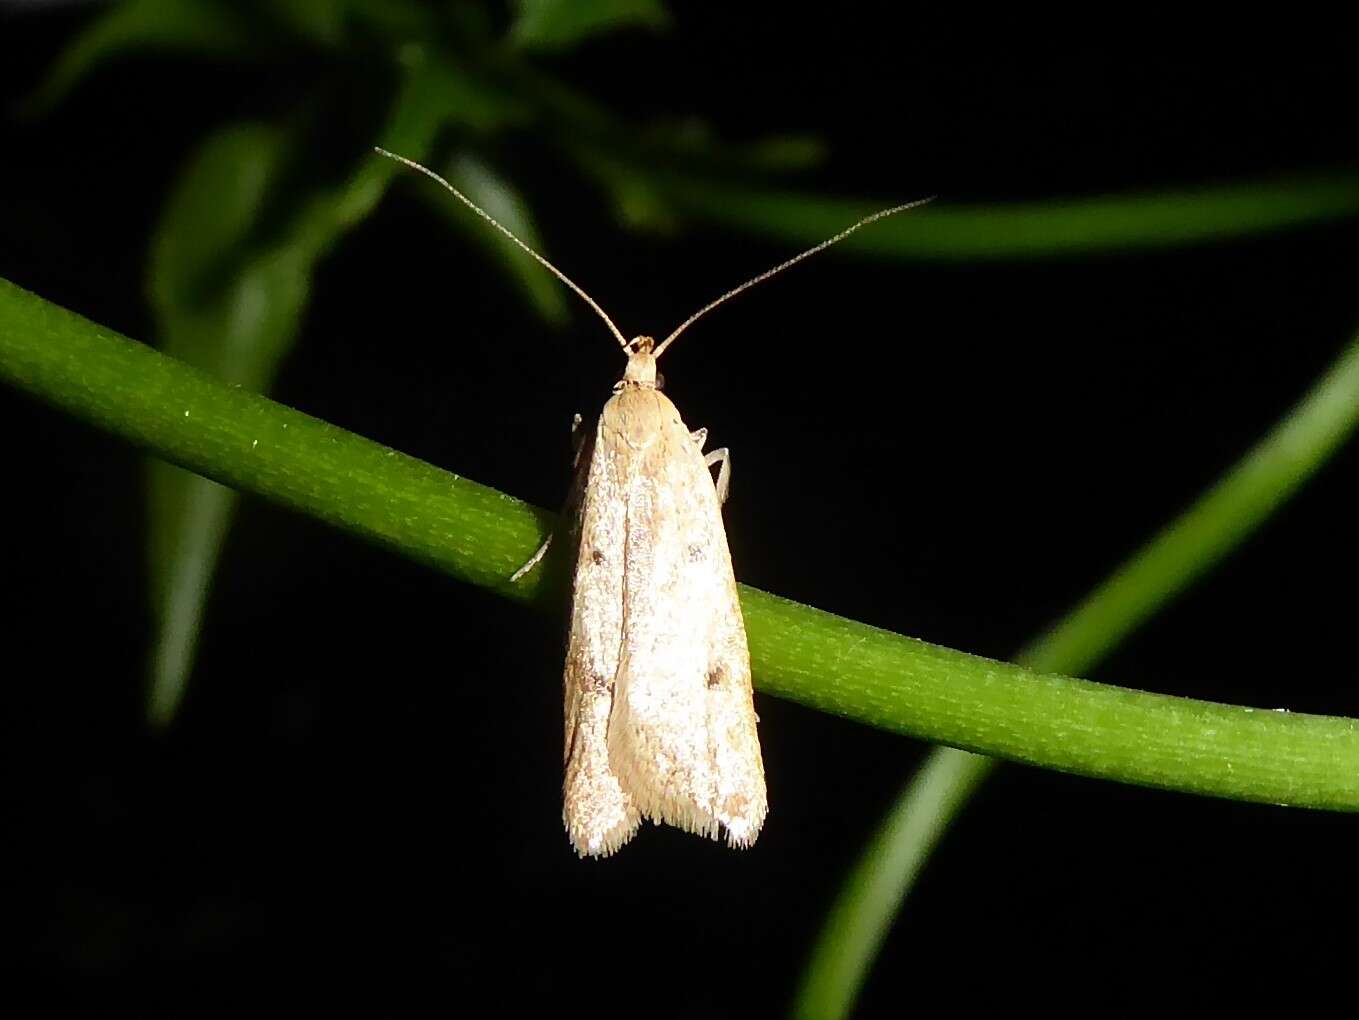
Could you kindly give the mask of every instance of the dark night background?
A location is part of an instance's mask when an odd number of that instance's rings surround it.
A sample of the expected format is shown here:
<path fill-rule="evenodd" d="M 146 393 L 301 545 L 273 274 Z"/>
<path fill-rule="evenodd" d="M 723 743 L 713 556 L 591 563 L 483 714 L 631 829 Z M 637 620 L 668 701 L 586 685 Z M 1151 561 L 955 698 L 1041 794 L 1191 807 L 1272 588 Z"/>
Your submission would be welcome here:
<path fill-rule="evenodd" d="M 474 1003 L 663 1016 L 781 1015 L 840 880 L 928 747 L 757 694 L 772 813 L 757 847 L 742 855 L 669 829 L 648 828 L 611 861 L 577 861 L 560 829 L 560 623 L 246 496 L 214 587 L 189 700 L 173 731 L 155 738 L 140 721 L 148 637 L 141 454 L 12 390 L 0 395 L 5 468 L 4 843 L 13 893 L 5 912 L 6 966 L 67 997 L 177 1013 L 272 1000 L 402 1013 Z M 990 657 L 1012 656 L 1229 466 L 1302 395 L 1359 326 L 1359 224 L 1344 221 L 1239 240 L 1082 257 L 937 264 L 826 254 L 715 313 L 666 355 L 667 389 L 688 420 L 734 454 L 727 526 L 739 580 L 855 619 Z M 634 121 L 693 114 L 733 141 L 792 131 L 822 137 L 830 158 L 791 183 L 828 194 L 992 204 L 1241 181 L 1306 170 L 1352 170 L 1359 155 L 1352 49 L 1263 27 L 1254 36 L 1162 27 L 1066 25 L 920 23 L 910 10 L 746 8 L 739 14 L 686 4 L 667 32 L 606 35 L 541 66 Z M 861 1014 L 890 1015 L 925 1002 L 1118 1001 L 1184 982 L 1186 1003 L 1250 996 L 1257 981 L 1316 988 L 1353 964 L 1357 827 L 1352 817 L 1202 799 L 1007 766 L 984 788 L 931 860 L 868 981 Z M 558 507 L 566 487 L 570 414 L 598 410 L 623 361 L 584 307 L 556 332 L 531 315 L 482 251 L 435 221 L 401 180 L 321 266 L 303 332 L 271 395 L 284 403 L 539 505 Z M 14 112 L 94 9 L 7 6 L 0 39 L 0 276 L 138 340 L 154 337 L 143 281 L 149 233 L 177 171 L 212 126 L 284 109 L 318 69 L 136 55 L 109 63 L 42 119 Z M 1354 486 L 1359 454 L 1352 443 L 1226 563 L 1161 613 L 1095 672 L 1113 684 L 1256 706 L 1356 716 Z M 670 238 L 623 230 L 597 191 L 547 147 L 524 136 L 495 154 L 531 200 L 552 258 L 609 310 L 625 332 L 665 332 L 712 296 L 791 254 L 790 246 L 695 222 Z"/>

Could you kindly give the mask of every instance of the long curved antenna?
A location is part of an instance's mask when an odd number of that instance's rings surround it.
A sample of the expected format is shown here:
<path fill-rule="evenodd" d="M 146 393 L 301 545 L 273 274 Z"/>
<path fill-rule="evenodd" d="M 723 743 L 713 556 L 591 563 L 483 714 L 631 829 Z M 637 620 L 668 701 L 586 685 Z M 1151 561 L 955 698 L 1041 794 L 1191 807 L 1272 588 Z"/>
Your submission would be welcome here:
<path fill-rule="evenodd" d="M 444 187 L 474 212 L 502 233 L 560 280 L 584 300 L 604 321 L 625 351 L 628 350 L 628 342 L 610 318 L 595 301 L 567 276 L 496 220 L 439 174 L 415 161 L 374 145 L 375 152 L 405 165 L 429 177 Z"/>
<path fill-rule="evenodd" d="M 805 259 L 844 239 L 862 227 L 889 216 L 921 206 L 934 200 L 933 196 L 878 211 L 862 219 L 828 239 L 762 273 L 727 292 L 703 307 L 688 318 L 655 348 L 654 356 L 658 357 L 685 329 L 707 313 L 736 295 L 762 282 Z"/>

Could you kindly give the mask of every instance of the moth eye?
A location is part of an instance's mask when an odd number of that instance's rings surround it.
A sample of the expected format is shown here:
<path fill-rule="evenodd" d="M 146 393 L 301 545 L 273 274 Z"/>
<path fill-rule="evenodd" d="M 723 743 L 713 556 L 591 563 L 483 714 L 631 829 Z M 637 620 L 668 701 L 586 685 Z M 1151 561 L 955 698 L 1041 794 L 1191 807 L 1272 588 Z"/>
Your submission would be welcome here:
<path fill-rule="evenodd" d="M 694 563 L 701 561 L 704 557 L 704 550 L 701 544 L 690 544 L 687 549 L 687 557 L 689 562 Z"/>
<path fill-rule="evenodd" d="M 599 549 L 592 549 L 590 554 L 592 562 L 596 565 L 600 565 L 604 563 L 605 559 L 604 555 Z"/>
<path fill-rule="evenodd" d="M 724 677 L 724 670 L 720 663 L 710 667 L 706 675 L 706 680 L 708 688 L 714 688 L 720 686 Z"/>

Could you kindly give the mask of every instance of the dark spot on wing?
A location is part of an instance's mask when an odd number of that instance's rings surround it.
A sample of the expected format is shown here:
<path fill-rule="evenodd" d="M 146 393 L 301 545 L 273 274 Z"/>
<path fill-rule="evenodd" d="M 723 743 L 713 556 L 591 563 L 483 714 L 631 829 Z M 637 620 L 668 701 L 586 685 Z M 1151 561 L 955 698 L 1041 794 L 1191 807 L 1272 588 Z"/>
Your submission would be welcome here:
<path fill-rule="evenodd" d="M 604 554 L 597 548 L 591 550 L 590 555 L 592 562 L 596 565 L 600 565 L 604 563 L 605 559 Z"/>
<path fill-rule="evenodd" d="M 725 671 L 721 663 L 711 665 L 706 675 L 706 680 L 708 688 L 714 688 L 720 686 L 725 676 Z"/>
<path fill-rule="evenodd" d="M 694 563 L 702 561 L 705 555 L 705 549 L 701 544 L 695 543 L 689 545 L 687 549 L 687 557 L 689 562 Z"/>

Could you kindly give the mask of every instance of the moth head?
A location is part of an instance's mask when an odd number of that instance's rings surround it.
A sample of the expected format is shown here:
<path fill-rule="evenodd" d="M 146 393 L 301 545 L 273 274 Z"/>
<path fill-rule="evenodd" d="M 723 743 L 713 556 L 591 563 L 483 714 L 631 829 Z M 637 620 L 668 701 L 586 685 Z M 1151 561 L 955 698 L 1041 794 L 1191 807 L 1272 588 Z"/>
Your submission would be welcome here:
<path fill-rule="evenodd" d="M 637 336 L 624 347 L 629 357 L 623 380 L 623 384 L 647 388 L 659 388 L 660 382 L 656 366 L 656 356 L 653 352 L 655 345 L 653 338 L 646 336 Z"/>

